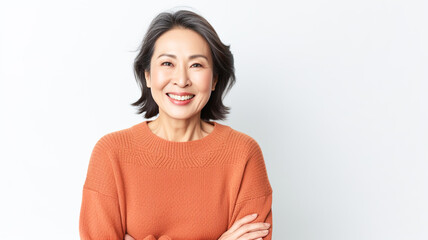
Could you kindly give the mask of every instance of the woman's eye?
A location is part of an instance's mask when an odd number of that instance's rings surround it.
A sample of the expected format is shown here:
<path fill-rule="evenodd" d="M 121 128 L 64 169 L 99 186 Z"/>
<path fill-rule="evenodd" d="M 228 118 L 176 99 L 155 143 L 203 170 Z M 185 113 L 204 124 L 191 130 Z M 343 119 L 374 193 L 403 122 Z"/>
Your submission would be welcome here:
<path fill-rule="evenodd" d="M 191 66 L 193 67 L 202 67 L 202 65 L 198 63 L 196 63 Z"/>
<path fill-rule="evenodd" d="M 172 63 L 168 62 L 164 62 L 160 65 L 168 66 L 172 66 Z"/>

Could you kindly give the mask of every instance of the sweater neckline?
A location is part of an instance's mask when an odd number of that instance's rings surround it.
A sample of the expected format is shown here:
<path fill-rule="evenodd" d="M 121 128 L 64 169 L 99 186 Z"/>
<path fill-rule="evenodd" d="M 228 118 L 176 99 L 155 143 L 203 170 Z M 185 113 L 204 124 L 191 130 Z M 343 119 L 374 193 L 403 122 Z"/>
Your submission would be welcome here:
<path fill-rule="evenodd" d="M 136 140 L 139 147 L 147 152 L 161 156 L 165 156 L 175 158 L 182 157 L 189 158 L 193 158 L 209 153 L 213 150 L 221 146 L 225 131 L 226 133 L 227 126 L 221 124 L 214 121 L 207 122 L 214 124 L 214 129 L 207 135 L 202 138 L 195 140 L 183 142 L 171 141 L 165 139 L 158 136 L 152 132 L 148 125 L 149 121 L 144 121 L 134 126 L 134 135 L 136 136 Z"/>
<path fill-rule="evenodd" d="M 153 121 L 144 121 L 143 124 L 144 129 L 149 135 L 153 135 L 151 137 L 156 141 L 159 143 L 169 144 L 174 143 L 183 143 L 194 144 L 194 143 L 199 141 L 203 142 L 206 141 L 210 141 L 209 138 L 212 138 L 212 135 L 217 133 L 218 129 L 218 124 L 215 122 L 210 121 L 206 123 L 209 123 L 214 126 L 213 130 L 207 135 L 202 138 L 195 140 L 188 141 L 184 142 L 172 141 L 162 138 L 158 136 L 154 133 L 152 131 L 149 127 L 148 124 Z"/>

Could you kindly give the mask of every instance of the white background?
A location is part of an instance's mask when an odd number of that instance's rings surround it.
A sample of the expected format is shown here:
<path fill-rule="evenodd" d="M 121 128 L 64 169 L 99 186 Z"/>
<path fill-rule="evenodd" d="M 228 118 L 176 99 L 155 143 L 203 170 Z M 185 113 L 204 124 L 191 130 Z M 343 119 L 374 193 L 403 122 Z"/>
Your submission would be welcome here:
<path fill-rule="evenodd" d="M 138 99 L 139 91 L 132 72 L 132 64 L 149 22 L 159 13 L 177 6 L 186 6 L 204 16 L 214 27 L 224 43 L 230 45 L 235 58 L 237 83 L 224 100 L 232 109 L 227 121 L 221 122 L 250 135 L 261 145 L 273 191 L 273 239 L 309 240 L 376 239 L 428 239 L 428 1 L 389 1 L 373 0 L 351 1 L 327 0 L 277 1 L 53 1 L 2 1 L 0 5 L 0 189 L 0 239 L 78 239 L 78 222 L 82 190 L 91 151 L 96 141 L 106 133 L 129 127 L 144 120 L 130 104 Z"/>

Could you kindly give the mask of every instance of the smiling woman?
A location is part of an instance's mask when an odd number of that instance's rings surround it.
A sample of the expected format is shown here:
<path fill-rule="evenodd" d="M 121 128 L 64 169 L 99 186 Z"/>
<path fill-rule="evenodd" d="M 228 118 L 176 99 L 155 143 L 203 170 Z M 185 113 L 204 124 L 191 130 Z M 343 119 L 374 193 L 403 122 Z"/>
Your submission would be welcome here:
<path fill-rule="evenodd" d="M 217 80 L 213 75 L 213 63 L 208 43 L 197 33 L 192 30 L 186 29 L 181 27 L 177 27 L 166 32 L 157 39 L 150 65 L 150 70 L 145 70 L 145 74 L 146 86 L 151 89 L 152 96 L 158 107 L 159 117 L 168 118 L 168 122 L 174 119 L 185 119 L 199 121 L 200 113 L 209 100 L 211 95 L 211 91 L 214 91 Z"/>
<path fill-rule="evenodd" d="M 145 113 L 145 118 L 158 117 L 151 121 L 144 121 L 127 128 L 106 134 L 96 143 L 91 156 L 83 192 L 79 226 L 81 239 L 175 239 L 210 239 L 229 240 L 272 239 L 272 190 L 267 174 L 262 152 L 257 142 L 250 136 L 212 120 L 224 119 L 229 110 L 222 102 L 224 95 L 235 82 L 233 58 L 228 46 L 223 44 L 210 24 L 202 17 L 192 12 L 183 10 L 173 13 L 161 13 L 151 22 L 134 65 L 134 72 L 142 93 L 140 99 L 131 105 L 138 107 L 140 113 Z"/>

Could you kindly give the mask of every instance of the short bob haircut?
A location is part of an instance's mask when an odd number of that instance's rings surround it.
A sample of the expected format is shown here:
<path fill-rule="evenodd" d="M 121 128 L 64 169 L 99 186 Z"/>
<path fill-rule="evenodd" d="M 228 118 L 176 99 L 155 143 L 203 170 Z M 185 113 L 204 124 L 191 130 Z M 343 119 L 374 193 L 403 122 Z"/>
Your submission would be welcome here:
<path fill-rule="evenodd" d="M 181 10 L 174 13 L 164 12 L 161 13 L 153 19 L 148 29 L 140 46 L 140 50 L 134 62 L 134 75 L 138 84 L 141 89 L 141 97 L 130 105 L 138 107 L 137 115 L 145 112 L 145 118 L 150 118 L 156 116 L 159 112 L 159 108 L 152 96 L 151 91 L 147 86 L 144 71 L 150 71 L 150 65 L 156 40 L 164 33 L 174 28 L 183 28 L 192 30 L 201 35 L 207 42 L 210 47 L 213 63 L 213 77 L 217 77 L 217 83 L 215 89 L 211 94 L 210 98 L 207 103 L 201 111 L 201 119 L 206 121 L 213 120 L 224 120 L 229 112 L 230 108 L 224 105 L 222 100 L 224 96 L 232 87 L 235 83 L 234 62 L 233 56 L 230 50 L 230 47 L 222 43 L 214 29 L 205 18 L 193 12 L 186 10 Z"/>

